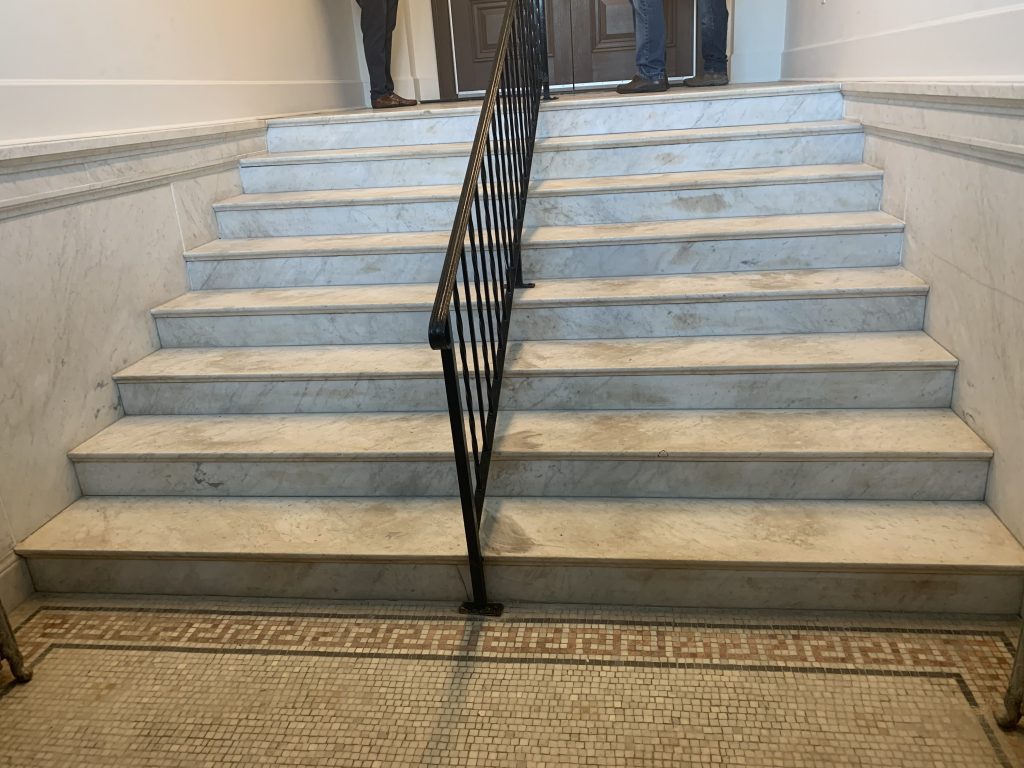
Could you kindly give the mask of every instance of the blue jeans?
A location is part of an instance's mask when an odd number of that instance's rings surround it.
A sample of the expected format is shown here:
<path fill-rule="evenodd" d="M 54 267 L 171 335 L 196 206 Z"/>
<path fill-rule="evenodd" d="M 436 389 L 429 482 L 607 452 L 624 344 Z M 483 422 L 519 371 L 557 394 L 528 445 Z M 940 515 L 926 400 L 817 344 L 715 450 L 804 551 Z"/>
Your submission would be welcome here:
<path fill-rule="evenodd" d="M 634 14 L 636 41 L 636 59 L 637 73 L 650 81 L 658 81 L 666 78 L 666 33 L 663 0 L 631 0 Z"/>
<path fill-rule="evenodd" d="M 727 39 L 729 16 L 726 0 L 698 0 L 698 10 L 701 35 L 701 49 L 705 72 L 723 74 L 727 73 Z"/>

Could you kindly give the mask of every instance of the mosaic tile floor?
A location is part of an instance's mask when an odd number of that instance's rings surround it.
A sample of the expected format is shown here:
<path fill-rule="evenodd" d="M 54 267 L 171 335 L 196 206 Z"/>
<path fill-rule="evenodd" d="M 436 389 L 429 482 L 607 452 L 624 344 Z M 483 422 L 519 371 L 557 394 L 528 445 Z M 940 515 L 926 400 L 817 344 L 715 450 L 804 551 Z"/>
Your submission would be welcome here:
<path fill-rule="evenodd" d="M 1024 733 L 1002 734 L 990 715 L 1007 676 L 1017 625 L 1005 621 L 932 617 L 728 613 L 513 606 L 502 619 L 466 619 L 449 606 L 63 598 L 34 600 L 14 613 L 22 648 L 35 665 L 36 677 L 27 687 L 12 684 L 5 668 L 0 679 L 0 766 L 25 766 L 605 766 L 994 766 L 1024 765 Z"/>

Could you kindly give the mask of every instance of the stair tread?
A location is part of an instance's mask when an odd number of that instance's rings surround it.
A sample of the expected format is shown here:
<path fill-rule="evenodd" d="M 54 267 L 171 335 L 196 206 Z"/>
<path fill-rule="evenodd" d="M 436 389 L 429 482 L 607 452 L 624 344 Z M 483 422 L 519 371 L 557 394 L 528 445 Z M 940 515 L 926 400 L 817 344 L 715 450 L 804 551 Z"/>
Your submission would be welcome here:
<path fill-rule="evenodd" d="M 988 507 L 979 502 L 900 502 L 490 498 L 483 524 L 485 554 L 493 565 L 574 564 L 855 571 L 1024 571 L 1024 550 Z M 199 559 L 465 562 L 465 545 L 458 499 L 421 499 L 87 497 L 76 502 L 17 547 L 18 554 L 29 557 L 166 558 Z"/>
<path fill-rule="evenodd" d="M 79 500 L 24 541 L 18 549 L 25 555 L 48 556 L 95 556 L 208 558 L 213 557 L 270 560 L 293 559 L 344 559 L 348 560 L 461 562 L 465 560 L 465 542 L 459 503 L 456 499 L 227 498 L 145 497 L 86 497 Z"/>
<path fill-rule="evenodd" d="M 923 569 L 1024 570 L 1024 549 L 984 503 L 921 502 L 630 500 L 542 499 L 489 499 L 483 530 L 486 555 L 491 563 L 521 564 L 547 562 L 724 567 L 769 568 L 787 566 L 813 570 L 918 570 Z"/>
<path fill-rule="evenodd" d="M 547 226 L 524 230 L 524 247 L 563 246 L 607 243 L 611 241 L 627 243 L 844 234 L 867 232 L 901 232 L 904 226 L 901 221 L 882 211 L 703 219 L 576 226 Z M 193 261 L 235 258 L 264 258 L 284 256 L 327 255 L 442 251 L 447 248 L 450 231 L 427 231 L 383 234 L 365 234 L 282 237 L 216 240 L 188 252 L 186 258 Z"/>
<path fill-rule="evenodd" d="M 686 303 L 803 298 L 843 295 L 871 296 L 886 295 L 926 295 L 928 288 L 925 282 L 901 267 L 882 267 L 754 272 L 735 272 L 602 278 L 586 278 L 543 281 L 534 288 L 517 292 L 518 307 L 535 307 L 570 305 L 605 305 L 651 303 Z M 433 304 L 437 288 L 431 283 L 412 284 L 360 285 L 194 291 L 182 295 L 152 310 L 155 317 L 175 317 L 256 314 L 303 314 L 360 311 L 422 311 Z"/>
<path fill-rule="evenodd" d="M 847 120 L 824 121 L 702 128 L 558 137 L 538 139 L 535 150 L 539 152 L 565 151 L 577 149 L 618 148 L 748 139 L 829 135 L 860 132 L 863 128 L 858 122 Z M 384 147 L 360 147 L 347 149 L 269 153 L 246 158 L 241 161 L 242 167 L 255 167 L 321 163 L 430 157 L 467 157 L 472 144 L 467 142 Z"/>
<path fill-rule="evenodd" d="M 505 377 L 556 375 L 600 375 L 620 373 L 696 373 L 833 370 L 954 369 L 958 361 L 924 332 L 891 332 L 887 333 L 802 334 L 581 341 L 531 341 L 510 343 L 505 368 Z M 442 375 L 439 354 L 422 344 L 199 348 L 161 349 L 114 376 L 119 383 L 140 382 L 332 380 L 359 380 L 371 378 L 435 378 Z"/>
<path fill-rule="evenodd" d="M 504 412 L 498 422 L 494 451 L 495 458 L 535 460 L 551 458 L 637 460 L 874 460 L 901 459 L 990 460 L 993 451 L 949 409 L 891 410 L 560 411 Z M 447 413 L 373 413 L 369 414 L 197 416 L 143 416 L 123 418 L 71 452 L 74 461 L 159 460 L 185 461 L 408 460 L 451 461 L 451 436 Z"/>
<path fill-rule="evenodd" d="M 676 172 L 545 180 L 531 184 L 530 197 L 625 193 L 649 190 L 679 190 L 808 183 L 844 180 L 881 180 L 882 170 L 868 165 L 856 163 Z M 446 184 L 371 188 L 242 194 L 214 204 L 214 210 L 222 212 L 229 211 L 325 207 L 345 205 L 390 204 L 459 199 L 462 189 L 462 184 Z"/>
<path fill-rule="evenodd" d="M 379 111 L 363 108 L 325 114 L 271 119 L 267 122 L 270 129 L 312 125 L 329 125 L 354 122 L 371 122 L 459 116 L 479 114 L 479 103 L 469 104 L 452 102 L 426 105 L 383 114 Z M 664 93 L 645 95 L 643 103 L 667 103 L 713 101 L 730 99 L 793 95 L 808 95 L 820 93 L 838 93 L 841 87 L 836 83 L 801 83 L 797 84 L 773 84 L 733 85 L 712 90 L 676 88 Z M 541 111 L 554 111 L 622 105 L 636 105 L 635 97 L 617 95 L 613 92 L 591 93 L 572 95 L 560 95 L 558 100 L 541 103 Z"/>

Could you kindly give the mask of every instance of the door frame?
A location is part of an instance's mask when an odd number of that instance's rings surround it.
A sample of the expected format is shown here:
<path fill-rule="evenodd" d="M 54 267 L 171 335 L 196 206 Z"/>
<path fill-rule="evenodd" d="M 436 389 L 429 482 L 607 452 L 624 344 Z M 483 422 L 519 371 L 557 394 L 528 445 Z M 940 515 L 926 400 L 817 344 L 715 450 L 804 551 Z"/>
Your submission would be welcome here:
<path fill-rule="evenodd" d="M 477 98 L 483 95 L 482 91 L 458 92 L 450 0 L 431 0 L 440 97 L 441 101 L 452 101 Z M 695 75 L 669 78 L 670 82 L 678 84 L 699 73 L 700 59 L 699 54 L 699 32 L 697 20 L 697 3 L 694 1 L 693 26 L 693 55 L 692 70 Z M 606 81 L 608 82 L 578 83 L 551 86 L 551 90 L 555 92 L 601 89 L 615 85 L 622 81 Z"/>

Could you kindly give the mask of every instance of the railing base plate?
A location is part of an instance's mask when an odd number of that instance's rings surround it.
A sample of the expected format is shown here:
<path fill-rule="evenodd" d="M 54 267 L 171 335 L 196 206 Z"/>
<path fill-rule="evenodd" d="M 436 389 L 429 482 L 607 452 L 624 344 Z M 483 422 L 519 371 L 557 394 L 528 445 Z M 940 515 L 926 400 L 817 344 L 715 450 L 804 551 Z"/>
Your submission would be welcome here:
<path fill-rule="evenodd" d="M 459 611 L 461 614 L 494 617 L 499 617 L 503 614 L 504 606 L 500 603 L 491 603 L 479 604 L 471 602 L 465 602 L 460 607 Z"/>

